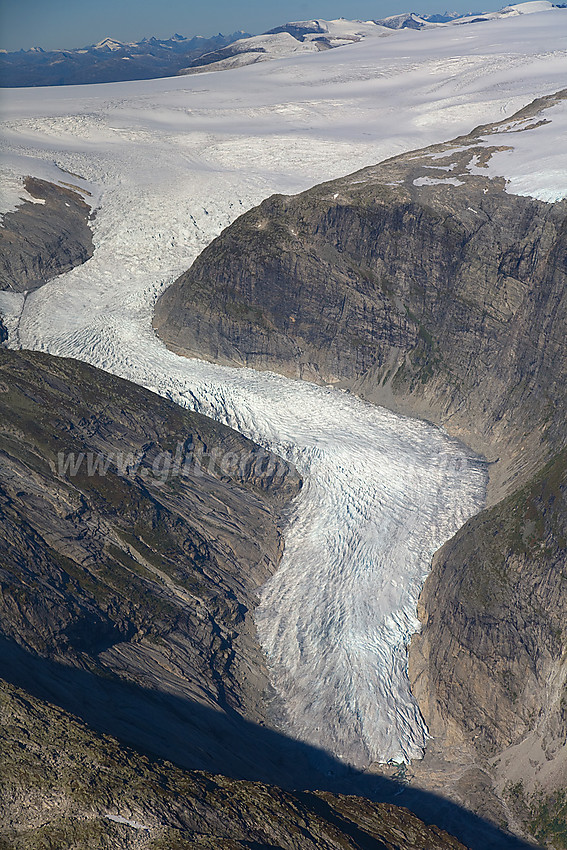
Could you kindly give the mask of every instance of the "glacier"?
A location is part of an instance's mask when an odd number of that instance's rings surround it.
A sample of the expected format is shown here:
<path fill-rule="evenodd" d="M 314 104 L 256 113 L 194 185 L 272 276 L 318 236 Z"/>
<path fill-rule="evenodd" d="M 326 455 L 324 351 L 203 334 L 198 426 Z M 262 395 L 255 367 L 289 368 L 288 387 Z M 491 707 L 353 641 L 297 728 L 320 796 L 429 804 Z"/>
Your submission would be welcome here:
<path fill-rule="evenodd" d="M 180 404 L 213 416 L 294 463 L 305 480 L 286 522 L 284 555 L 278 571 L 261 590 L 256 616 L 258 632 L 282 706 L 280 723 L 290 735 L 319 746 L 358 768 L 390 760 L 405 761 L 421 755 L 428 734 L 410 690 L 407 672 L 407 643 L 418 627 L 416 603 L 434 551 L 485 503 L 485 464 L 440 429 L 372 406 L 344 392 L 278 376 L 178 357 L 162 345 L 150 328 L 154 300 L 226 225 L 273 192 L 297 192 L 398 153 L 468 132 L 477 123 L 500 119 L 542 94 L 559 89 L 567 66 L 561 38 L 562 10 L 419 33 L 407 30 L 386 39 L 372 39 L 336 50 L 284 59 L 223 73 L 138 82 L 4 92 L 3 170 L 11 206 L 20 196 L 16 179 L 27 174 L 77 185 L 96 209 L 93 258 L 26 296 L 0 292 L 0 307 L 13 345 L 80 359 L 141 384 Z"/>

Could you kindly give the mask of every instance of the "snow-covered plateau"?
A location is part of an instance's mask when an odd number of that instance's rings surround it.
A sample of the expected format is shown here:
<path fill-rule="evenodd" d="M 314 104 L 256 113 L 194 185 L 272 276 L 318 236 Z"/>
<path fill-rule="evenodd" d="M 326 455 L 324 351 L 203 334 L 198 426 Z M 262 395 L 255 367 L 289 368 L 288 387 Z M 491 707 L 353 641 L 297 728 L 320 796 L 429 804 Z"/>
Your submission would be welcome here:
<path fill-rule="evenodd" d="M 537 97 L 563 88 L 567 74 L 567 11 L 548 9 L 537 14 L 506 16 L 464 26 L 402 31 L 323 52 L 309 53 L 226 72 L 148 81 L 62 88 L 6 90 L 3 94 L 5 176 L 8 208 L 19 202 L 16 180 L 28 174 L 81 187 L 96 207 L 94 257 L 26 296 L 0 292 L 0 306 L 12 345 L 83 359 L 223 421 L 295 463 L 306 481 L 288 522 L 285 553 L 278 572 L 262 590 L 257 627 L 286 710 L 285 725 L 290 734 L 319 745 L 354 765 L 420 756 L 427 733 L 409 688 L 406 666 L 406 644 L 418 625 L 415 606 L 434 551 L 484 504 L 485 465 L 440 430 L 372 406 L 342 392 L 263 373 L 181 358 L 166 350 L 150 329 L 154 300 L 226 225 L 273 192 L 293 193 L 402 152 L 464 134 L 479 124 L 503 119 Z M 493 161 L 505 169 L 513 154 L 505 151 Z M 514 179 L 530 160 L 526 151 Z M 507 144 L 531 134 L 516 133 Z M 552 136 L 553 121 L 543 129 Z"/>

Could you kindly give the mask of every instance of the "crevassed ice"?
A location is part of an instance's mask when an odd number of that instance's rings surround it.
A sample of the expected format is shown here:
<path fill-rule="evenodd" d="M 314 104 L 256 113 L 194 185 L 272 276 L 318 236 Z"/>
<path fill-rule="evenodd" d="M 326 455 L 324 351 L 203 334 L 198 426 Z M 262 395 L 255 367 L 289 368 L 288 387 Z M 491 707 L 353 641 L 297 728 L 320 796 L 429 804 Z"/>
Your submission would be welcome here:
<path fill-rule="evenodd" d="M 183 369 L 191 391 L 169 391 L 173 398 L 233 427 L 295 464 L 306 480 L 285 532 L 285 552 L 278 570 L 261 590 L 261 603 L 255 613 L 260 641 L 267 654 L 273 683 L 284 703 L 283 728 L 296 738 L 321 747 L 360 769 L 374 761 L 405 760 L 421 756 L 427 732 L 409 685 L 407 673 L 407 642 L 420 625 L 416 618 L 416 603 L 434 551 L 484 504 L 486 465 L 438 428 L 372 406 L 342 392 L 247 369 L 230 369 L 192 360 Z"/>
<path fill-rule="evenodd" d="M 485 490 L 485 465 L 437 428 L 372 406 L 342 392 L 247 369 L 229 369 L 194 360 L 185 362 L 183 372 L 191 391 L 170 385 L 169 396 L 220 420 L 294 463 L 306 480 L 285 532 L 285 553 L 277 572 L 261 590 L 261 603 L 255 614 L 261 643 L 268 656 L 272 680 L 285 705 L 284 729 L 297 738 L 318 746 L 360 768 L 374 761 L 405 760 L 421 756 L 427 731 L 410 690 L 407 672 L 407 642 L 418 627 L 416 603 L 434 551 L 483 505 Z"/>
<path fill-rule="evenodd" d="M 448 41 L 435 31 L 364 43 L 242 72 L 114 85 L 7 92 L 7 162 L 17 175 L 45 173 L 52 163 L 102 189 L 101 207 L 94 222 L 95 254 L 87 263 L 26 296 L 3 293 L 2 307 L 13 344 L 82 359 L 219 419 L 294 462 L 306 480 L 286 527 L 286 549 L 279 570 L 263 589 L 256 616 L 260 638 L 268 656 L 272 678 L 286 708 L 282 721 L 290 734 L 328 750 L 356 766 L 419 755 L 427 733 L 410 690 L 406 670 L 406 643 L 417 626 L 416 603 L 433 552 L 484 502 L 484 466 L 439 430 L 373 407 L 349 395 L 265 373 L 231 369 L 177 357 L 163 347 L 151 331 L 151 306 L 160 289 L 184 270 L 204 246 L 240 213 L 275 191 L 294 192 L 400 152 L 444 140 L 523 105 L 533 96 L 559 88 L 565 60 L 549 53 L 549 39 L 557 13 L 549 12 L 550 26 L 534 32 L 520 17 L 509 22 L 509 38 L 485 44 L 488 24 L 465 26 Z M 459 49 L 462 61 L 445 63 Z M 56 179 L 75 181 L 60 173 Z"/>
<path fill-rule="evenodd" d="M 182 271 L 201 247 L 239 212 L 268 194 L 264 181 L 206 171 L 193 173 L 190 198 L 180 174 L 182 166 L 169 148 L 164 148 L 163 183 L 138 183 L 138 172 L 156 177 L 139 146 L 123 143 L 113 155 L 60 152 L 58 162 L 94 182 L 104 173 L 103 203 L 95 221 L 95 254 L 87 263 L 24 297 L 4 293 L 2 302 L 13 344 L 85 360 L 222 421 L 296 464 L 306 481 L 287 526 L 285 553 L 277 574 L 264 586 L 256 615 L 259 637 L 268 657 L 273 682 L 286 710 L 282 722 L 288 734 L 321 747 L 359 768 L 374 760 L 405 759 L 421 755 L 427 732 L 409 688 L 406 652 L 407 639 L 417 628 L 416 603 L 433 552 L 482 504 L 484 496 L 484 468 L 438 429 L 373 407 L 347 394 L 265 373 L 228 368 L 179 357 L 166 350 L 151 330 L 151 305 L 162 283 Z M 82 132 L 92 132 L 87 122 L 79 126 Z"/>
<path fill-rule="evenodd" d="M 347 394 L 274 375 L 179 358 L 147 338 L 135 353 L 107 367 L 232 427 L 295 464 L 305 480 L 285 532 L 285 553 L 277 573 L 262 589 L 256 619 L 260 641 L 268 657 L 272 680 L 286 708 L 282 726 L 294 737 L 320 747 L 360 768 L 374 761 L 403 760 L 421 756 L 427 732 L 409 687 L 406 644 L 419 625 L 414 611 L 433 552 L 484 504 L 485 466 L 438 428 L 373 407 Z M 79 351 L 81 336 L 69 340 L 70 346 L 49 346 L 53 353 L 71 354 L 96 363 L 96 340 L 85 334 L 81 340 L 89 346 Z"/>

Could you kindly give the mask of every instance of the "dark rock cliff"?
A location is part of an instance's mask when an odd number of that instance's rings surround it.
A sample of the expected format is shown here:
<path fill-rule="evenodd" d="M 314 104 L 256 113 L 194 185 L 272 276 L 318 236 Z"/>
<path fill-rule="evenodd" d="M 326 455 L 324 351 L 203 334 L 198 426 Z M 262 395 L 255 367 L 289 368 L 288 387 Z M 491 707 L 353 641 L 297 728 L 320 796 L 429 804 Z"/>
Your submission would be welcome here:
<path fill-rule="evenodd" d="M 409 668 L 413 690 L 433 738 L 419 777 L 430 771 L 429 786 L 440 790 L 448 779 L 439 768 L 439 756 L 451 768 L 455 798 L 474 804 L 476 811 L 489 818 L 527 823 L 536 838 L 552 847 L 563 848 L 567 819 L 567 611 L 567 450 L 560 451 L 524 487 L 472 519 L 435 554 L 432 571 L 421 595 L 418 613 L 424 629 L 412 639 Z M 491 784 L 496 790 L 500 805 L 493 800 Z"/>
<path fill-rule="evenodd" d="M 219 769 L 220 764 L 242 775 L 274 757 L 268 748 L 258 757 L 248 739 L 254 736 L 243 720 L 263 724 L 271 692 L 251 613 L 256 603 L 255 591 L 275 570 L 283 548 L 278 516 L 301 485 L 295 470 L 235 432 L 135 386 L 79 362 L 0 348 L 0 635 L 0 673 L 19 684 L 42 683 L 38 695 L 72 699 L 68 707 L 104 728 L 152 751 L 196 767 Z M 84 705 L 81 691 L 90 691 L 89 704 Z"/>
<path fill-rule="evenodd" d="M 504 181 L 469 173 L 470 162 L 487 160 L 491 151 L 505 146 L 506 134 L 492 124 L 451 143 L 404 155 L 292 197 L 274 196 L 241 217 L 221 234 L 157 301 L 154 324 L 159 335 L 171 349 L 228 363 L 278 370 L 292 376 L 340 384 L 377 403 L 435 421 L 498 464 L 492 471 L 492 497 L 503 495 L 520 472 L 527 445 L 531 462 L 526 478 L 561 438 L 566 412 L 567 359 L 564 355 L 563 330 L 567 323 L 567 202 L 551 204 L 506 193 Z M 479 145 L 479 138 L 491 135 L 495 142 L 491 147 Z"/>
<path fill-rule="evenodd" d="M 20 292 L 38 288 L 51 278 L 85 262 L 93 253 L 92 233 L 89 224 L 91 209 L 77 191 L 36 178 L 27 177 L 24 182 L 25 188 L 38 202 L 25 201 L 13 212 L 5 214 L 0 229 L 0 290 Z"/>
<path fill-rule="evenodd" d="M 452 142 L 407 154 L 292 197 L 274 196 L 227 228 L 157 302 L 154 324 L 158 334 L 173 351 L 339 385 L 379 404 L 438 423 L 490 459 L 489 510 L 475 518 L 437 554 L 420 602 L 423 635 L 412 643 L 410 666 L 420 704 L 434 735 L 423 765 L 415 768 L 418 781 L 452 795 L 493 820 L 520 830 L 520 821 L 536 811 L 544 796 L 567 786 L 567 753 L 564 745 L 567 638 L 563 625 L 567 611 L 564 454 L 567 407 L 567 202 L 552 204 L 507 193 L 504 180 L 483 176 L 482 167 L 494 152 L 506 148 L 512 132 L 532 132 L 545 120 L 545 109 L 567 96 L 565 91 L 536 101 L 504 123 L 484 126 Z M 519 774 L 524 780 L 524 810 L 509 794 Z M 554 833 L 541 835 L 552 846 L 562 846 Z"/>

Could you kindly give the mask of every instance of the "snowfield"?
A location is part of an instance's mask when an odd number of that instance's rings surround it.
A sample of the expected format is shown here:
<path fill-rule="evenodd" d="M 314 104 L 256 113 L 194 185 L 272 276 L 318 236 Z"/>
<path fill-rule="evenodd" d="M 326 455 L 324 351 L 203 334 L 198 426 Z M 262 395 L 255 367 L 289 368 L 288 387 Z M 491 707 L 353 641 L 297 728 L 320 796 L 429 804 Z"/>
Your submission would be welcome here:
<path fill-rule="evenodd" d="M 10 344 L 82 359 L 223 421 L 295 463 L 306 480 L 287 527 L 285 553 L 278 573 L 263 587 L 257 617 L 259 634 L 287 712 L 281 722 L 291 735 L 321 746 L 358 767 L 389 759 L 406 760 L 421 755 L 427 732 L 409 688 L 406 666 L 406 643 L 417 628 L 416 603 L 434 551 L 484 504 L 485 466 L 440 430 L 371 406 L 347 394 L 273 375 L 181 358 L 167 351 L 151 331 L 154 300 L 226 225 L 273 192 L 293 193 L 399 153 L 466 133 L 479 124 L 502 119 L 539 96 L 562 89 L 566 75 L 567 10 L 548 10 L 459 26 L 400 32 L 329 51 L 310 53 L 232 71 L 150 81 L 47 89 L 4 91 L 4 164 L 8 208 L 18 202 L 18 179 L 27 174 L 79 185 L 97 208 L 94 256 L 85 264 L 26 296 L 0 293 L 0 308 L 10 333 Z M 531 159 L 526 148 L 516 169 L 516 181 Z M 512 154 L 502 152 L 492 166 L 506 168 Z M 509 135 L 513 141 L 535 137 L 531 132 Z M 539 183 L 550 181 L 544 162 Z M 553 122 L 541 128 L 553 136 Z"/>

